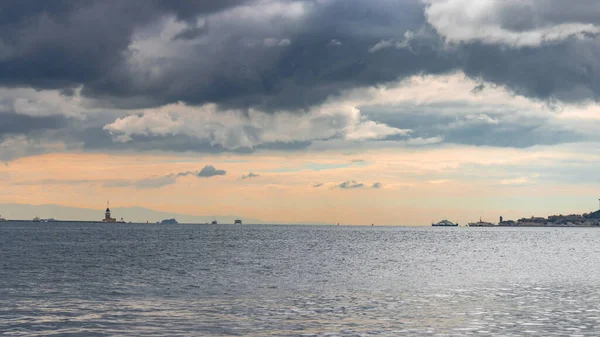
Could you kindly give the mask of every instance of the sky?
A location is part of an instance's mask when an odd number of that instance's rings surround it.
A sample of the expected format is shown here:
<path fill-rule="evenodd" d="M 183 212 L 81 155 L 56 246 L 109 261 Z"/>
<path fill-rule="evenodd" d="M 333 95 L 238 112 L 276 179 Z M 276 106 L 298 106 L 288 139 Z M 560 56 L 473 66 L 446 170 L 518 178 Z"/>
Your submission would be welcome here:
<path fill-rule="evenodd" d="M 107 200 L 115 207 L 141 207 L 190 215 L 235 214 L 272 223 L 294 222 L 395 225 L 425 225 L 445 219 L 461 223 L 525 217 L 587 212 L 598 209 L 600 173 L 600 3 L 595 0 L 275 0 L 129 0 L 26 0 L 0 2 L 0 203 L 46 204 L 99 209 L 100 218 Z"/>

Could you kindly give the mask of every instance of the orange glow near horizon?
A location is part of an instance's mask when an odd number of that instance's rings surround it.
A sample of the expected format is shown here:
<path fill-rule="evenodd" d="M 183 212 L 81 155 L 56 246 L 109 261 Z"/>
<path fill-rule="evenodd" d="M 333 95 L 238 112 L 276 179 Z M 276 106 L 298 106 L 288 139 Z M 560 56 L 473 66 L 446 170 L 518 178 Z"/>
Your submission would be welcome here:
<path fill-rule="evenodd" d="M 259 219 L 270 223 L 293 222 L 315 222 L 357 224 L 390 224 L 425 225 L 441 217 L 463 222 L 483 216 L 494 220 L 498 216 L 523 216 L 546 210 L 539 200 L 546 195 L 567 194 L 588 196 L 595 194 L 593 186 L 537 183 L 541 174 L 533 172 L 527 176 L 508 174 L 490 177 L 489 170 L 499 165 L 513 165 L 531 162 L 540 164 L 573 156 L 569 151 L 525 150 L 449 146 L 435 149 L 399 149 L 368 151 L 350 156 L 327 152 L 293 155 L 278 153 L 265 153 L 248 156 L 144 155 L 117 155 L 74 153 L 45 155 L 21 158 L 1 167 L 0 174 L 7 182 L 4 193 L 0 194 L 0 203 L 51 204 L 82 208 L 101 208 L 109 198 L 113 207 L 141 206 L 155 210 L 200 216 L 205 215 L 235 215 Z M 142 188 L 135 184 L 141 180 L 159 179 L 182 172 L 201 170 L 207 164 L 227 171 L 226 175 L 207 178 L 184 176 L 158 187 Z M 362 187 L 343 189 L 335 186 L 351 179 Z M 256 178 L 240 179 L 250 172 L 258 174 Z M 578 210 L 569 208 L 557 210 L 565 213 Z M 383 188 L 371 188 L 377 181 Z"/>

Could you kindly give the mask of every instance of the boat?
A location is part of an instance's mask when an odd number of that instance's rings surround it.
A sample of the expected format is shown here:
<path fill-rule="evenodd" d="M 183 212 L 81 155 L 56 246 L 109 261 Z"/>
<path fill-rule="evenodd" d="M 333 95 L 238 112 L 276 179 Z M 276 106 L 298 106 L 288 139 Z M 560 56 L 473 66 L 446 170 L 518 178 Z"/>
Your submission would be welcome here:
<path fill-rule="evenodd" d="M 234 224 L 237 224 L 242 225 L 242 220 L 238 219 L 237 218 L 234 222 Z"/>
<path fill-rule="evenodd" d="M 482 221 L 481 217 L 478 222 L 470 223 L 466 226 L 471 227 L 495 227 L 498 225 L 488 222 Z"/>
<path fill-rule="evenodd" d="M 40 218 L 36 216 L 36 217 L 33 218 L 32 222 L 39 222 L 42 220 Z"/>
<path fill-rule="evenodd" d="M 458 224 L 453 223 L 450 221 L 446 220 L 442 220 L 437 223 L 432 223 L 432 226 L 436 226 L 453 227 L 458 226 Z"/>
<path fill-rule="evenodd" d="M 211 224 L 214 225 L 218 224 L 218 223 L 215 219 L 214 222 L 213 220 Z"/>
<path fill-rule="evenodd" d="M 7 220 L 0 215 L 0 222 L 6 222 Z"/>

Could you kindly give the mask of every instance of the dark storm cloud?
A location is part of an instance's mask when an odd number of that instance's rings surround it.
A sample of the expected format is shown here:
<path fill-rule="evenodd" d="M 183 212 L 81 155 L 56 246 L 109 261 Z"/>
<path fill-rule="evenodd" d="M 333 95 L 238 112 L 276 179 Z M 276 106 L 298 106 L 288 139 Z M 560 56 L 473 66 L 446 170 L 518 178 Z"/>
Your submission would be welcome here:
<path fill-rule="evenodd" d="M 573 39 L 540 47 L 508 48 L 498 45 L 466 42 L 452 48 L 443 48 L 442 39 L 426 25 L 423 2 L 417 1 L 333 1 L 325 3 L 303 2 L 312 4 L 301 24 L 288 26 L 277 20 L 270 31 L 237 20 L 216 22 L 219 28 L 207 42 L 174 58 L 156 58 L 151 65 L 160 67 L 163 74 L 155 79 L 143 74 L 151 66 L 136 70 L 126 61 L 132 55 L 129 49 L 136 30 L 157 25 L 161 19 L 170 15 L 186 23 L 187 27 L 175 35 L 174 39 L 193 40 L 207 33 L 208 21 L 197 22 L 198 18 L 253 1 L 59 1 L 41 1 L 3 2 L 0 6 L 0 81 L 3 85 L 61 89 L 66 92 L 81 84 L 85 95 L 107 99 L 106 105 L 135 106 L 150 106 L 182 101 L 192 104 L 214 102 L 224 107 L 276 109 L 303 109 L 319 103 L 345 89 L 382 84 L 415 74 L 436 74 L 462 68 L 469 76 L 504 85 L 525 96 L 570 101 L 599 98 L 600 86 L 596 80 L 600 74 L 600 61 L 595 57 L 600 51 L 600 43 L 597 38 Z M 580 6 L 567 6 L 564 1 L 539 1 L 521 6 L 501 6 L 494 17 L 500 26 L 513 31 L 525 31 L 532 28 L 522 14 L 535 9 L 538 26 L 567 23 L 598 23 L 599 4 L 588 0 Z M 249 37 L 269 37 L 270 34 L 291 43 L 274 42 L 277 48 L 249 47 L 244 42 Z M 397 41 L 375 52 L 368 51 L 382 41 Z M 408 30 L 415 32 L 409 42 L 399 43 Z"/>
<path fill-rule="evenodd" d="M 547 45 L 535 48 L 527 47 L 516 49 L 507 49 L 500 46 L 491 46 L 478 43 L 463 46 L 461 52 L 464 58 L 462 68 L 467 76 L 505 86 L 520 95 L 542 99 L 554 99 L 567 102 L 575 102 L 600 99 L 600 82 L 596 81 L 600 73 L 600 59 L 594 56 L 600 53 L 600 38 L 581 40 L 573 38 L 559 44 Z"/>
<path fill-rule="evenodd" d="M 163 74 L 156 80 L 143 74 L 150 66 L 140 69 L 131 68 L 126 59 L 132 55 L 128 49 L 135 30 L 155 24 L 166 15 L 175 15 L 188 23 L 188 27 L 176 35 L 175 39 L 193 39 L 205 33 L 205 25 L 199 25 L 194 21 L 198 16 L 239 4 L 245 1 L 206 2 L 190 1 L 154 1 L 146 3 L 114 1 L 59 2 L 42 6 L 9 6 L 10 19 L 0 21 L 3 53 L 0 59 L 1 83 L 8 85 L 22 85 L 40 88 L 57 88 L 66 90 L 82 84 L 85 96 L 102 98 L 122 106 L 149 106 L 181 101 L 196 104 L 214 102 L 225 106 L 246 108 L 252 106 L 268 109 L 286 108 L 292 109 L 309 107 L 344 89 L 393 81 L 398 77 L 423 72 L 433 73 L 447 70 L 452 65 L 429 46 L 422 47 L 420 56 L 406 50 L 375 54 L 368 53 L 369 47 L 381 39 L 393 38 L 401 31 L 418 28 L 423 22 L 422 5 L 417 2 L 404 2 L 401 7 L 391 2 L 370 3 L 354 0 L 315 5 L 302 26 L 271 28 L 271 32 L 255 32 L 253 27 L 236 27 L 237 22 L 223 24 L 208 46 L 200 45 L 188 55 L 179 55 L 176 62 L 170 59 L 155 59 L 153 65 L 161 67 Z M 277 48 L 249 47 L 243 44 L 247 36 L 268 37 L 281 36 Z M 334 42 L 335 48 L 327 48 L 331 41 L 348 41 L 342 44 Z"/>
<path fill-rule="evenodd" d="M 469 77 L 496 85 L 503 85 L 520 95 L 554 102 L 581 102 L 598 99 L 600 94 L 600 38 L 590 33 L 534 46 L 518 47 L 472 40 L 449 46 L 444 44 L 443 31 L 436 31 L 426 21 L 423 1 L 398 1 L 334 0 L 326 2 L 299 1 L 309 5 L 303 20 L 272 19 L 261 26 L 261 21 L 214 14 L 243 4 L 258 5 L 255 1 L 172 1 L 62 0 L 44 1 L 2 1 L 0 11 L 0 86 L 60 89 L 63 95 L 72 96 L 80 86 L 86 98 L 98 98 L 97 104 L 106 107 L 147 107 L 182 101 L 190 104 L 217 103 L 222 108 L 261 108 L 274 113 L 282 109 L 302 110 L 320 103 L 346 89 L 385 84 L 411 75 L 448 73 L 455 70 L 464 71 Z M 52 140 L 64 140 L 71 144 L 81 143 L 86 150 L 178 151 L 250 153 L 257 149 L 299 150 L 310 146 L 310 142 L 271 143 L 233 150 L 188 135 L 133 135 L 128 143 L 115 142 L 101 127 L 115 119 L 92 124 L 89 120 L 75 125 L 63 116 L 33 117 L 10 114 L 0 114 L 0 134 L 25 134 L 43 142 L 46 132 L 52 131 Z M 495 116 L 499 123 L 464 123 L 459 125 L 450 117 L 426 112 L 419 116 L 417 107 L 414 114 L 387 116 L 362 112 L 373 120 L 404 129 L 413 129 L 412 137 L 443 137 L 447 143 L 521 147 L 583 140 L 575 131 L 545 125 L 545 121 L 533 118 L 516 122 Z M 488 15 L 502 28 L 512 32 L 522 32 L 558 24 L 596 24 L 600 22 L 600 5 L 597 1 L 581 0 L 576 7 L 562 0 L 537 0 L 500 6 L 498 11 Z M 163 18 L 174 17 L 185 27 L 172 36 L 171 43 L 185 43 L 188 49 L 148 58 L 144 63 L 137 63 L 139 54 L 132 46 L 136 34 L 156 36 Z M 488 83 L 475 87 L 473 93 L 485 91 Z M 288 6 L 295 1 L 281 1 Z"/>
<path fill-rule="evenodd" d="M 32 116 L 13 113 L 4 113 L 0 112 L 0 136 L 8 134 L 25 134 L 31 132 L 63 128 L 69 124 L 69 120 L 65 117 L 61 115 L 41 116 Z"/>
<path fill-rule="evenodd" d="M 123 63 L 135 29 L 154 24 L 166 15 L 173 15 L 182 20 L 188 20 L 197 16 L 209 14 L 229 7 L 252 2 L 243 0 L 217 1 L 172 0 L 167 1 L 155 0 L 148 1 L 88 0 L 77 1 L 67 0 L 37 1 L 31 0 L 3 1 L 0 6 L 0 84 L 11 86 L 31 86 L 37 88 L 51 88 L 62 89 L 82 85 L 90 85 Z"/>

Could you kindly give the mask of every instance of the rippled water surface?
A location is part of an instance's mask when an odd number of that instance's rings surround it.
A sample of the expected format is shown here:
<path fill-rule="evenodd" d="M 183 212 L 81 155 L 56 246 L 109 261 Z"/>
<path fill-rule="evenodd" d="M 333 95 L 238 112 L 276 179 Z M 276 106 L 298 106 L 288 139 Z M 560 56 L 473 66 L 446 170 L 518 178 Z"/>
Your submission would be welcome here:
<path fill-rule="evenodd" d="M 86 336 L 118 335 L 123 336 L 177 335 L 216 336 L 408 336 L 412 335 L 445 336 L 482 335 L 523 336 L 596 336 L 600 334 L 600 229 L 550 228 L 412 228 L 291 226 L 225 226 L 28 223 L 0 223 L 0 335 L 15 336 L 79 335 Z"/>

